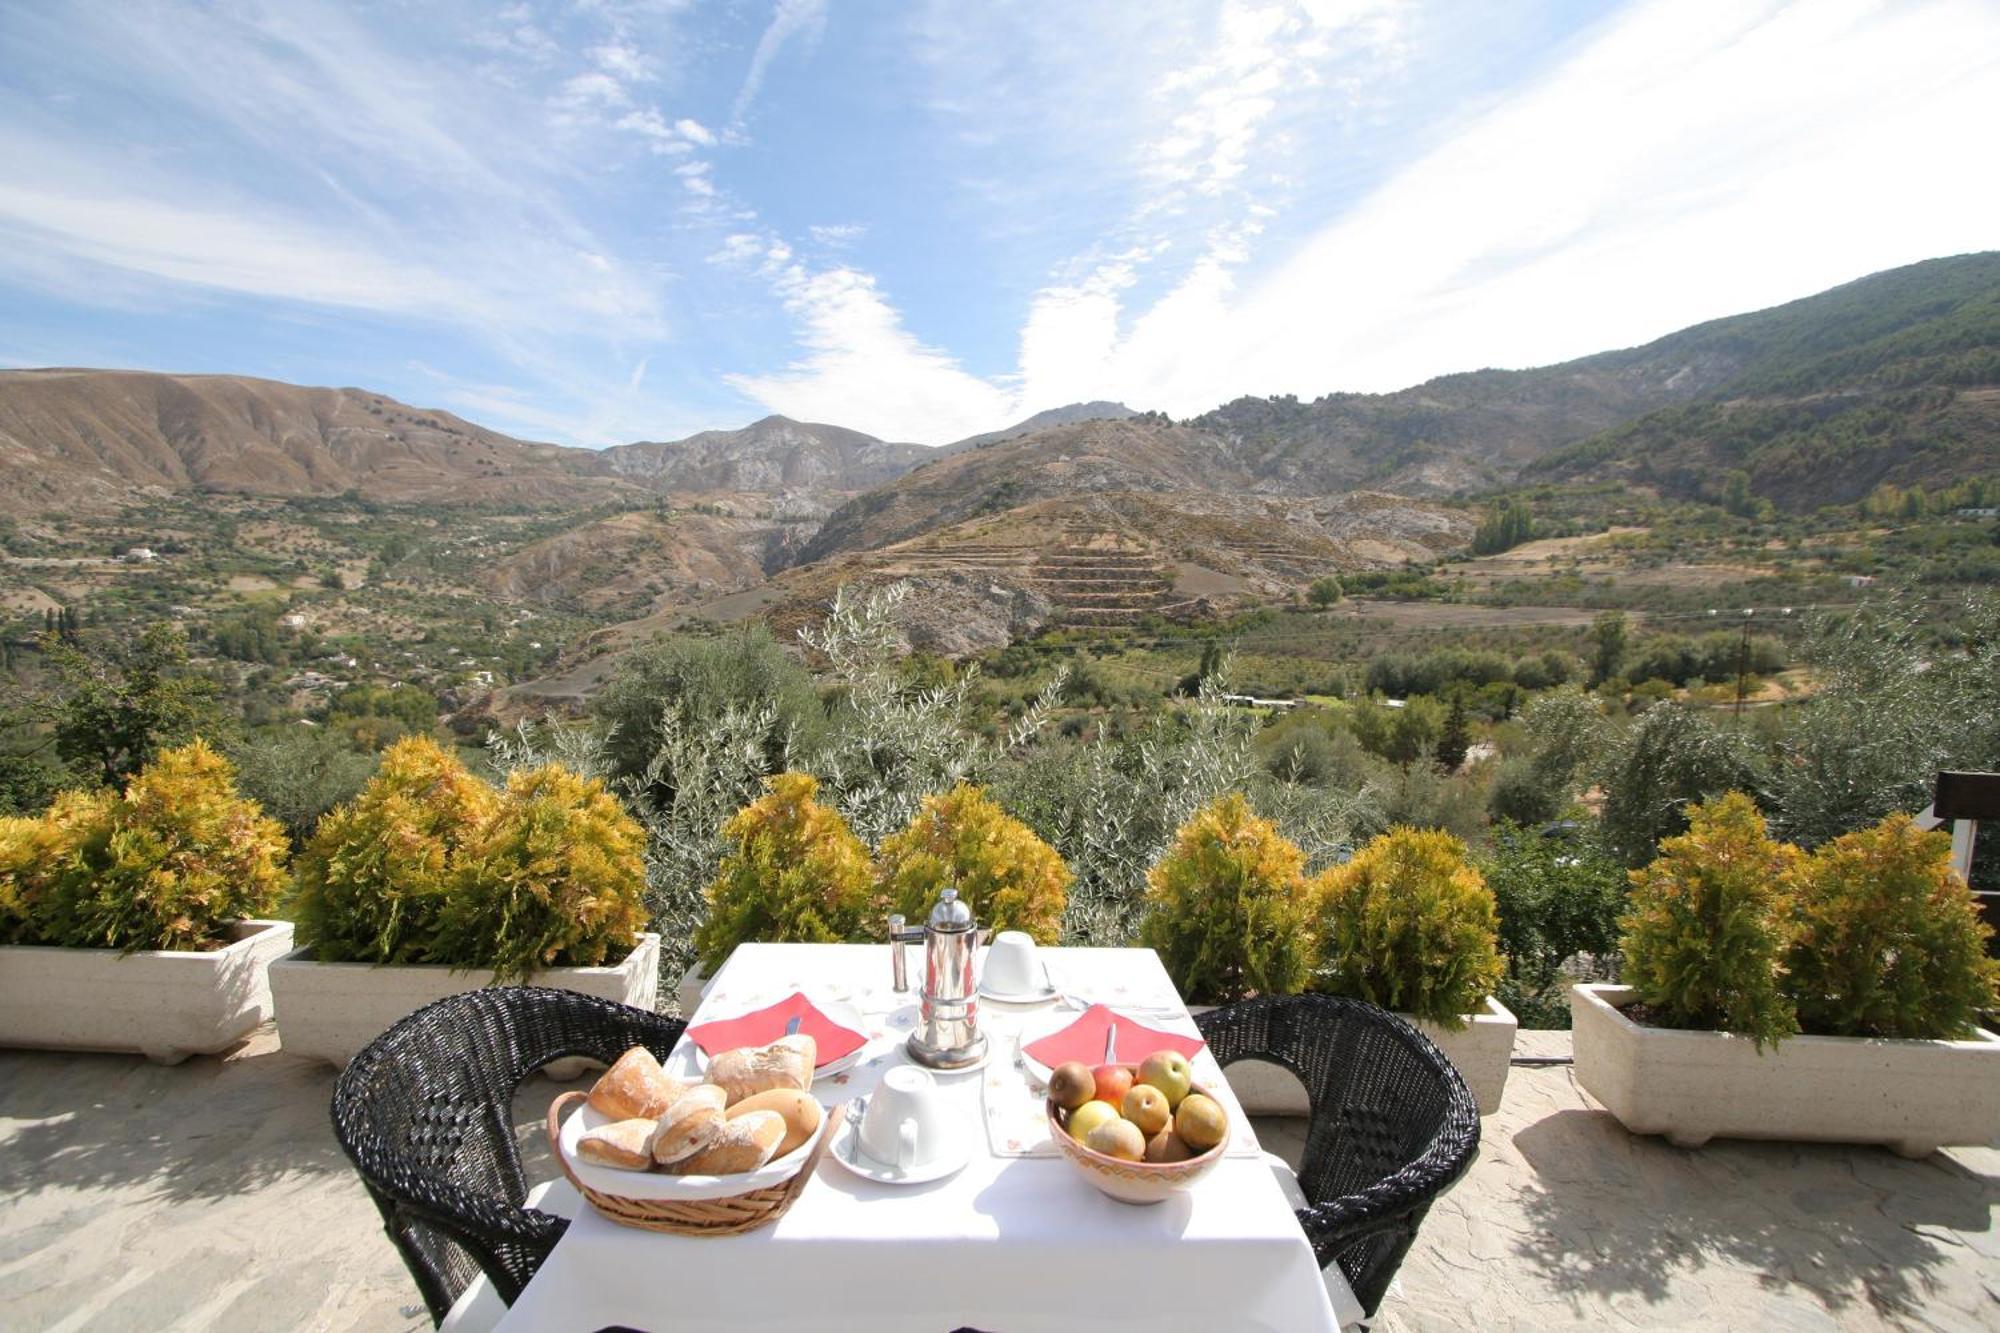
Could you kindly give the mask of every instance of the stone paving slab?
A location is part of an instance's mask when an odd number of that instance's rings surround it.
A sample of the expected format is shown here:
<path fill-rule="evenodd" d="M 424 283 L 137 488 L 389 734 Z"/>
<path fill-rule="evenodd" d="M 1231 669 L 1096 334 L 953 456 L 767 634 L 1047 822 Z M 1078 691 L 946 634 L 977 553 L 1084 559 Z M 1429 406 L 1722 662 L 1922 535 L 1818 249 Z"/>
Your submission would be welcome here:
<path fill-rule="evenodd" d="M 1375 1326 L 1381 1330 L 1700 1329 L 2000 1329 L 2000 1151 L 1956 1149 L 1913 1164 L 1882 1150 L 1717 1142 L 1693 1153 L 1627 1135 L 1556 1067 L 1514 1069 L 1502 1109 L 1486 1121 L 1482 1154 L 1466 1178 L 1433 1209 Z M 0 1327 L 9 1330 L 418 1330 L 429 1326 L 416 1293 L 329 1129 L 332 1070 L 283 1054 L 268 1029 L 230 1055 L 162 1069 L 131 1057 L 0 1052 Z M 516 1099 L 515 1124 L 531 1180 L 552 1174 L 539 1126 L 555 1085 L 536 1079 Z M 1523 1034 L 1522 1054 L 1561 1056 L 1567 1034 Z M 1259 1126 L 1280 1151 L 1301 1141 L 1296 1122 Z"/>

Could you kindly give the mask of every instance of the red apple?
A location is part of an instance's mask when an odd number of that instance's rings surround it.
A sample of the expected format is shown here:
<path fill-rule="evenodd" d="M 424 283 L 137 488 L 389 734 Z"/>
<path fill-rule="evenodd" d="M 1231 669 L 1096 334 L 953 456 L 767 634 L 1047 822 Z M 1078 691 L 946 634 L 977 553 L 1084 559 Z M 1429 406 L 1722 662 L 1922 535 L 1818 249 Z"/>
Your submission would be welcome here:
<path fill-rule="evenodd" d="M 1107 1102 L 1114 1107 L 1122 1106 L 1125 1095 L 1134 1084 L 1134 1073 L 1130 1067 L 1123 1065 L 1100 1065 L 1093 1070 L 1096 1098 Z"/>

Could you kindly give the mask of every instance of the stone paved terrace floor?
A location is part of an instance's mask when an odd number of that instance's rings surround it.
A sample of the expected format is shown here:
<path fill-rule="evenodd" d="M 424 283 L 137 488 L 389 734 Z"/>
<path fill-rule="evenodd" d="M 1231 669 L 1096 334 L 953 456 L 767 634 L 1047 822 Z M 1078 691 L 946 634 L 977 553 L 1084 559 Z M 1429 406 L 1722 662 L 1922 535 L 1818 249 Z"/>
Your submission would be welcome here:
<path fill-rule="evenodd" d="M 1883 1151 L 1717 1142 L 1693 1153 L 1630 1137 L 1576 1089 L 1566 1068 L 1516 1068 L 1472 1173 L 1434 1209 L 1376 1325 L 1389 1330 L 2000 1328 L 2000 1150 L 1958 1150 L 1910 1163 Z M 0 1329 L 416 1330 L 429 1327 L 415 1293 L 327 1127 L 332 1071 L 283 1055 L 267 1032 L 229 1056 L 160 1069 L 135 1058 L 0 1052 Z M 515 1118 L 532 1177 L 550 1172 L 538 1124 L 554 1087 L 536 1080 L 520 1096 Z M 1523 1052 L 1566 1048 L 1566 1034 L 1523 1034 Z M 1283 1150 L 1284 1128 L 1267 1124 L 1267 1140 Z"/>

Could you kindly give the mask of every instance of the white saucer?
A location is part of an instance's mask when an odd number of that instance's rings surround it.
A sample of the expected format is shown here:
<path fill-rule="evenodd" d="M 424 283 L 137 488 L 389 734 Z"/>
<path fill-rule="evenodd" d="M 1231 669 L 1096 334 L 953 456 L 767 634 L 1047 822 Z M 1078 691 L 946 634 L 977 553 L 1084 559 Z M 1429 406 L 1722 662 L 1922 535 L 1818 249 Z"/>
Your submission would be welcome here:
<path fill-rule="evenodd" d="M 859 1145 L 859 1113 L 849 1113 L 829 1146 L 827 1155 L 845 1169 L 867 1180 L 890 1185 L 914 1185 L 932 1182 L 956 1173 L 970 1162 L 972 1154 L 971 1134 L 960 1130 L 958 1150 L 934 1162 L 906 1169 L 884 1165 L 867 1155 Z"/>
<path fill-rule="evenodd" d="M 1003 1004 L 1026 1005 L 1046 1003 L 1059 998 L 1060 992 L 1051 985 L 1037 991 L 1017 994 L 991 989 L 982 982 L 978 989 L 978 993 L 982 998 Z"/>

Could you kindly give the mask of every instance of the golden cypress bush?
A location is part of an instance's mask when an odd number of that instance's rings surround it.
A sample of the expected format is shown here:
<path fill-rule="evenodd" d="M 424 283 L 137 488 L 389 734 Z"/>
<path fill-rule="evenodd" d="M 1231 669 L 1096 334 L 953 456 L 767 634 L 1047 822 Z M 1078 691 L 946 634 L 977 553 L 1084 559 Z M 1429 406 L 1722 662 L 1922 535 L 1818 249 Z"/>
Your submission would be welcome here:
<path fill-rule="evenodd" d="M 728 848 L 706 893 L 710 913 L 694 940 L 701 964 L 712 975 L 740 942 L 836 942 L 873 938 L 876 904 L 868 852 L 835 810 L 817 801 L 818 782 L 806 773 L 788 772 L 769 777 L 765 794 L 736 813 L 722 827 Z"/>
<path fill-rule="evenodd" d="M 1688 832 L 1660 842 L 1658 858 L 1630 875 L 1633 888 L 1623 926 L 1624 980 L 1635 989 L 1654 1021 L 1669 1027 L 1725 1031 L 1750 1036 L 1760 1048 L 1798 1030 L 1796 1011 L 1780 985 L 1780 968 L 1791 942 L 1790 910 L 1801 853 L 1768 837 L 1765 821 L 1750 797 L 1733 791 L 1706 804 L 1688 807 Z"/>
<path fill-rule="evenodd" d="M 71 865 L 82 840 L 82 830 L 108 819 L 108 805 L 115 797 L 107 791 L 70 790 L 58 793 L 49 809 L 38 816 L 0 818 L 0 944 L 34 944 L 47 942 L 55 885 Z"/>
<path fill-rule="evenodd" d="M 586 779 L 555 763 L 511 774 L 498 809 L 473 841 L 462 847 L 453 890 L 446 901 L 434 954 L 437 961 L 468 967 L 492 967 L 499 976 L 522 979 L 548 967 L 597 966 L 623 961 L 646 922 L 643 830 L 599 779 Z"/>
<path fill-rule="evenodd" d="M 1021 929 L 1043 944 L 1056 944 L 1060 935 L 1071 874 L 1061 857 L 1025 824 L 1011 816 L 979 787 L 961 784 L 948 792 L 926 797 L 910 824 L 884 841 L 878 853 L 878 871 L 892 909 L 917 922 L 924 920 L 943 887 L 955 886 L 982 925 L 996 930 Z"/>
<path fill-rule="evenodd" d="M 493 788 L 467 771 L 457 758 L 427 738 L 408 737 L 385 750 L 379 768 L 356 798 L 323 816 L 297 862 L 298 894 L 294 909 L 299 943 L 311 947 L 317 960 L 413 963 L 440 961 L 431 955 L 461 848 L 479 835 L 499 804 Z"/>
<path fill-rule="evenodd" d="M 1373 839 L 1345 864 L 1330 868 L 1316 881 L 1321 969 L 1317 986 L 1456 1029 L 1492 993 L 1506 966 L 1498 950 L 1498 920 L 1494 896 L 1480 872 L 1469 862 L 1464 842 L 1447 832 L 1398 826 Z"/>
<path fill-rule="evenodd" d="M 1821 846 L 1805 861 L 1798 879 L 1798 937 L 1791 947 L 1784 987 L 1795 1002 L 1802 1030 L 1825 1035 L 1901 1038 L 1963 1038 L 1978 1028 L 1981 1011 L 2000 1008 L 2000 966 L 1985 955 L 1991 929 L 1980 919 L 1971 894 L 1950 868 L 1950 839 L 1944 832 L 1922 832 L 1908 814 L 1893 814 L 1873 828 L 1851 833 Z"/>
<path fill-rule="evenodd" d="M 1280 834 L 1270 821 L 1255 816 L 1241 792 L 1225 795 L 1200 810 L 1179 829 L 1164 855 L 1149 873 L 1142 941 L 1156 950 L 1183 995 L 1196 1002 L 1226 1002 L 1251 994 L 1273 995 L 1299 992 L 1309 978 L 1313 953 L 1311 910 L 1302 852 Z"/>
<path fill-rule="evenodd" d="M 37 837 L 44 854 L 55 855 L 53 883 L 45 889 L 46 922 L 39 930 L 45 942 L 69 946 L 198 951 L 221 947 L 225 927 L 234 920 L 271 914 L 282 898 L 287 881 L 284 865 L 288 845 L 281 826 L 237 790 L 232 765 L 201 740 L 161 753 L 129 783 L 122 797 L 81 794 L 56 802 Z"/>

